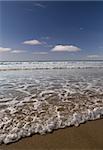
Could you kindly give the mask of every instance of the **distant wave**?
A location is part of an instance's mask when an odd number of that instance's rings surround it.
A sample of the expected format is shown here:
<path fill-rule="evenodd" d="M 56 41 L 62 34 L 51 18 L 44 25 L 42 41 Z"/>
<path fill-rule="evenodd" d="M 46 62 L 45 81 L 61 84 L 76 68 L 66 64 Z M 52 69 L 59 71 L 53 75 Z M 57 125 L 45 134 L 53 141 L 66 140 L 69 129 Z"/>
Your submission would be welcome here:
<path fill-rule="evenodd" d="M 75 68 L 79 69 L 94 68 L 103 68 L 103 61 L 60 61 L 62 62 L 56 61 L 58 62 L 0 62 L 0 71 L 16 70 L 28 70 L 43 69 L 75 69 Z"/>

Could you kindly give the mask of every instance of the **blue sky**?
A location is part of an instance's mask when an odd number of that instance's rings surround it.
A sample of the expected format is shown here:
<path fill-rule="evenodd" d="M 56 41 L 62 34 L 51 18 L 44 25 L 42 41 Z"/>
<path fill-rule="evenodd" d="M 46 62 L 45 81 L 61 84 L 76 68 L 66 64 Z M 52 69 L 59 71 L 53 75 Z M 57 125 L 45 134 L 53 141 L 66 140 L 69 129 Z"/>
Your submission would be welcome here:
<path fill-rule="evenodd" d="M 103 59 L 103 2 L 97 2 L 99 1 L 91 2 L 78 2 L 80 1 L 74 2 L 67 1 L 55 2 L 48 2 L 44 1 L 40 2 L 30 1 L 26 2 L 24 1 L 14 2 L 7 1 L 9 2 L 0 2 L 0 8 L 1 12 L 0 19 L 1 17 L 0 24 L 0 60 L 6 60 L 17 61 L 21 60 L 25 61 L 30 60 L 57 60 L 92 59 Z"/>

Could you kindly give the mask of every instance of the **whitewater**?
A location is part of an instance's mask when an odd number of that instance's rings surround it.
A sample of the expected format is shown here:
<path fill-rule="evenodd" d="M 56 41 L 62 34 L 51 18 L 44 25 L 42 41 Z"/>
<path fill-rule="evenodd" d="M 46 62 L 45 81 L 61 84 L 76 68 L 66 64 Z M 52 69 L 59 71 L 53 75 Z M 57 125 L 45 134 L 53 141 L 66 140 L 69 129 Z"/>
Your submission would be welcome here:
<path fill-rule="evenodd" d="M 52 62 L 0 62 L 0 144 L 4 143 L 6 144 L 17 141 L 20 139 L 37 133 L 41 134 L 45 134 L 52 131 L 56 129 L 63 128 L 71 126 L 78 126 L 82 123 L 87 122 L 85 121 L 99 119 L 103 117 L 103 61 L 54 61 L 56 62 L 50 61 Z"/>

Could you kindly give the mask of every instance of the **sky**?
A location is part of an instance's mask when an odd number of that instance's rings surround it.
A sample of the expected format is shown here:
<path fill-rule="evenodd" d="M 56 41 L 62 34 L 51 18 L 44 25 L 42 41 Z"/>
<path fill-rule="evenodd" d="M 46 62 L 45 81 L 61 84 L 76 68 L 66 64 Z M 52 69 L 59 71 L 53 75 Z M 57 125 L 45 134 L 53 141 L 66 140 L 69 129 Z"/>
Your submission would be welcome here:
<path fill-rule="evenodd" d="M 88 2 L 76 1 L 73 2 L 69 1 L 60 1 L 56 2 L 50 1 L 43 1 L 39 2 L 33 1 L 0 1 L 0 61 L 22 61 L 53 60 L 103 60 L 103 2 L 93 1 L 86 1 Z"/>

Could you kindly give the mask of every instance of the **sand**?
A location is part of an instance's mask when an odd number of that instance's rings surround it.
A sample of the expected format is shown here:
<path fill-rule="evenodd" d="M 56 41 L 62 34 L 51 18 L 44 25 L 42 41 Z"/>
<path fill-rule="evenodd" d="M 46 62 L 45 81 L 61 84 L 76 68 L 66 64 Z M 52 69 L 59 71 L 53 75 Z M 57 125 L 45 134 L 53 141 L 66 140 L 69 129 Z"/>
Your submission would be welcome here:
<path fill-rule="evenodd" d="M 79 150 L 103 150 L 103 119 L 99 120 L 91 121 L 86 122 L 88 123 L 82 124 L 78 127 L 70 127 L 63 129 L 59 129 L 53 132 L 54 133 L 49 133 L 45 135 L 34 135 L 31 137 L 24 138 L 15 143 L 13 143 L 8 145 L 4 145 L 4 144 L 0 146 L 0 150 L 74 150 L 72 149 Z"/>

